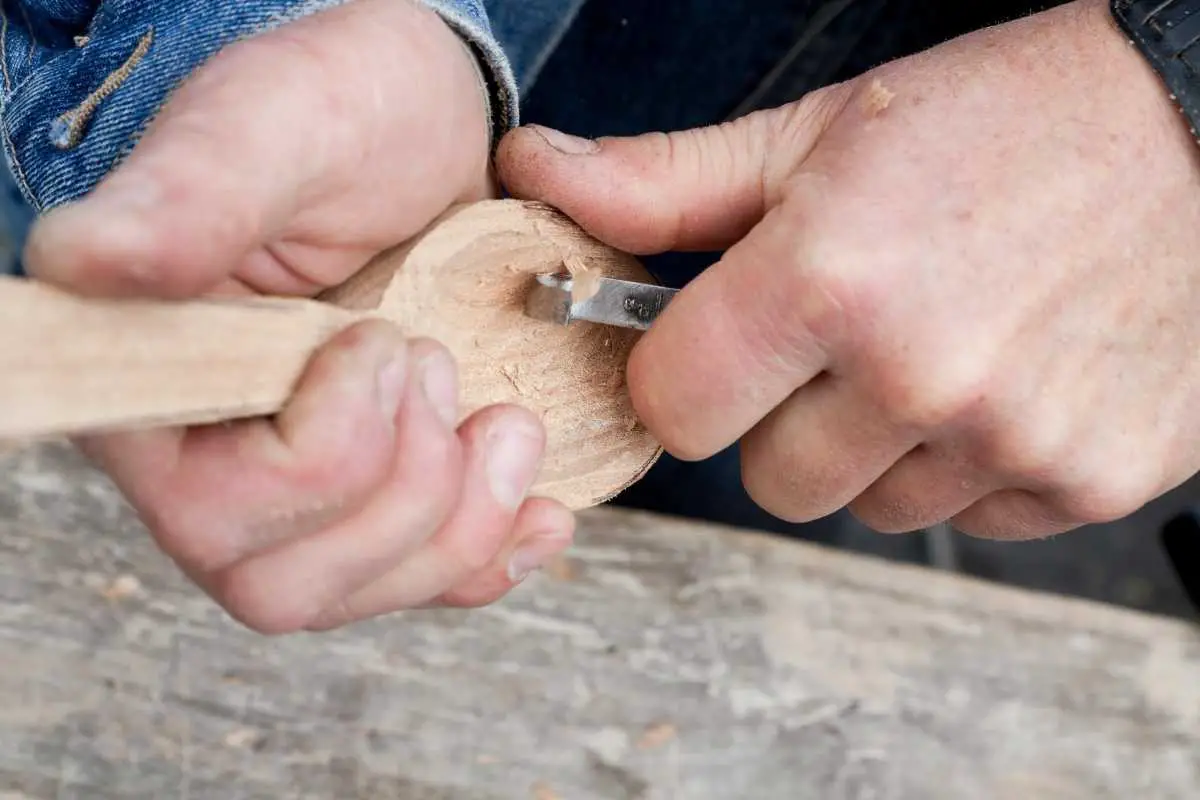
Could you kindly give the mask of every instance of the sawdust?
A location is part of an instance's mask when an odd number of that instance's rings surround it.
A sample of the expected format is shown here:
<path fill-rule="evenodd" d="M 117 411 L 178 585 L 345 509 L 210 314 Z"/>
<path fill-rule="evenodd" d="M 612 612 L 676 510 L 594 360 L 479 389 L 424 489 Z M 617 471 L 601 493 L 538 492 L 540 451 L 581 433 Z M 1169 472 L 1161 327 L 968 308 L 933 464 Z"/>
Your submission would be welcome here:
<path fill-rule="evenodd" d="M 875 78 L 868 88 L 863 97 L 863 110 L 869 117 L 876 117 L 889 107 L 896 94 L 884 86 L 880 79 Z"/>

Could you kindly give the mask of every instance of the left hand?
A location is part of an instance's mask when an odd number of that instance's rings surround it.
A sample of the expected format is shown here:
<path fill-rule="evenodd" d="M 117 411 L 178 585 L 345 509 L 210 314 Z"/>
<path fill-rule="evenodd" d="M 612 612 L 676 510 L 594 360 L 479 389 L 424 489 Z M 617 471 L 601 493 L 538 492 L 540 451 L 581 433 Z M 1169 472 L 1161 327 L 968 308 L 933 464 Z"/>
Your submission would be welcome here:
<path fill-rule="evenodd" d="M 636 253 L 727 248 L 726 255 L 682 292 L 632 355 L 629 380 L 638 413 L 672 453 L 700 460 L 741 439 L 746 489 L 765 509 L 792 521 L 809 521 L 847 507 L 872 528 L 899 533 L 948 520 L 967 533 L 1000 538 L 1031 538 L 1123 517 L 1200 470 L 1200 150 L 1156 75 L 1110 20 L 1104 0 L 1084 0 L 969 35 L 776 109 L 703 130 L 586 143 L 536 129 L 517 130 L 501 146 L 500 175 L 514 195 L 547 200 L 603 240 Z"/>
<path fill-rule="evenodd" d="M 459 366 L 445 346 L 375 319 L 340 331 L 317 350 L 280 414 L 226 424 L 113 433 L 82 438 L 78 444 L 110 476 L 165 554 L 237 621 L 263 635 L 327 630 L 393 613 L 433 607 L 475 607 L 498 602 L 538 567 L 568 547 L 576 526 L 571 510 L 547 498 L 528 496 L 542 462 L 546 432 L 536 413 L 508 404 L 488 406 L 461 420 Z M 34 276 L 81 295 L 172 299 L 219 295 L 311 296 L 346 280 L 380 251 L 410 240 L 452 205 L 492 196 L 487 115 L 472 55 L 442 17 L 413 0 L 359 0 L 323 10 L 225 48 L 176 88 L 129 155 L 82 200 L 44 214 L 31 232 L 25 261 Z"/>

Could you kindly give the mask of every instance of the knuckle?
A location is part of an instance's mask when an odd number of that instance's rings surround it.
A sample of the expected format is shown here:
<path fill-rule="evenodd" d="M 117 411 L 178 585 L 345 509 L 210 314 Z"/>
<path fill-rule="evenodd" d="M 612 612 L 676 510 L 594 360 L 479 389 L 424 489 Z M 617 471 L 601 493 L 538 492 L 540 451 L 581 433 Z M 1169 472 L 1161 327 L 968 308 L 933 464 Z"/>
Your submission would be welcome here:
<path fill-rule="evenodd" d="M 181 504 L 166 501 L 147 503 L 138 509 L 139 517 L 161 550 L 190 574 L 209 574 L 222 568 L 237 556 L 236 536 L 225 525 L 199 525 L 191 523 L 188 519 L 192 512 Z"/>
<path fill-rule="evenodd" d="M 1045 497 L 1022 491 L 1013 491 L 987 499 L 959 514 L 951 520 L 956 529 L 975 538 L 1002 541 L 1026 541 L 1038 539 L 1076 527 L 1078 523 L 1069 519 L 1056 505 Z"/>
<path fill-rule="evenodd" d="M 790 523 L 808 522 L 815 518 L 806 507 L 805 498 L 821 495 L 804 478 L 804 471 L 799 454 L 785 442 L 776 437 L 763 436 L 745 443 L 742 448 L 741 471 L 741 480 L 746 493 L 754 503 L 771 515 Z"/>
<path fill-rule="evenodd" d="M 981 413 L 990 401 L 993 383 L 990 371 L 981 363 L 973 363 L 969 358 L 956 363 L 947 361 L 932 369 L 925 369 L 919 366 L 901 365 L 890 366 L 874 371 L 875 388 L 885 418 L 897 428 L 918 431 L 936 430 L 961 420 L 969 415 Z"/>
<path fill-rule="evenodd" d="M 1080 524 L 1104 524 L 1124 519 L 1142 508 L 1154 495 L 1154 482 L 1149 475 L 1141 473 L 1135 467 L 1122 465 L 1111 469 L 1102 475 L 1095 477 L 1085 486 L 1063 493 L 1056 504 L 1064 517 Z"/>
<path fill-rule="evenodd" d="M 463 456 L 456 437 L 438 436 L 425 441 L 420 447 L 405 451 L 399 455 L 400 469 L 395 485 L 406 499 L 404 511 L 405 525 L 417 529 L 436 529 L 443 524 L 461 498 L 463 483 Z"/>
<path fill-rule="evenodd" d="M 1020 484 L 1032 484 L 1040 485 L 1054 482 L 1055 478 L 1064 468 L 1070 448 L 1072 429 L 1060 419 L 1036 409 L 1009 404 L 1010 408 L 1001 416 L 993 414 L 991 423 L 969 442 L 970 449 L 968 457 L 974 467 L 988 473 L 1001 475 Z"/>
<path fill-rule="evenodd" d="M 456 576 L 470 576 L 483 572 L 493 561 L 503 539 L 503 534 L 495 531 L 489 531 L 485 534 L 474 528 L 463 528 L 449 531 L 438 544 L 439 551 L 448 564 L 450 573 Z M 492 528 L 504 527 L 501 522 L 497 521 L 491 524 Z"/>
<path fill-rule="evenodd" d="M 305 629 L 318 615 L 310 605 L 299 600 L 271 591 L 271 587 L 265 584 L 260 573 L 236 565 L 214 577 L 211 592 L 217 601 L 235 621 L 254 632 L 265 636 L 280 636 L 298 632 Z"/>
<path fill-rule="evenodd" d="M 823 246 L 812 246 L 808 255 L 806 269 L 793 271 L 789 276 L 788 284 L 779 296 L 787 301 L 772 305 L 780 312 L 774 321 L 781 331 L 798 330 L 804 337 L 798 342 L 785 337 L 784 341 L 793 345 L 808 345 L 813 342 L 823 349 L 828 349 L 845 337 L 853 320 L 872 318 L 871 310 L 879 305 L 876 282 L 852 269 L 847 269 L 832 258 L 822 257 Z"/>
<path fill-rule="evenodd" d="M 870 492 L 854 500 L 848 507 L 849 512 L 865 526 L 879 533 L 892 534 L 908 533 L 928 526 L 931 514 L 924 502 L 908 493 L 885 489 Z"/>

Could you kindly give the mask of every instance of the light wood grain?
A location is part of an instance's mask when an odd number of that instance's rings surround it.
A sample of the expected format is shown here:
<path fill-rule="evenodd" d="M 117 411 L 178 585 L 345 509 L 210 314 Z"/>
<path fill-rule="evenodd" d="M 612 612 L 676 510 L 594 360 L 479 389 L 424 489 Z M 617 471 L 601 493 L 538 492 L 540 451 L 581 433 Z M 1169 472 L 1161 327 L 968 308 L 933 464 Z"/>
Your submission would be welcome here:
<path fill-rule="evenodd" d="M 479 612 L 426 613 L 377 621 L 331 635 L 264 640 L 233 625 L 157 553 L 104 479 L 65 448 L 45 446 L 6 456 L 0 472 L 0 798 L 370 799 L 771 800 L 1075 800 L 1193 800 L 1200 781 L 1200 632 L 1184 624 L 1086 603 L 1030 594 L 753 535 L 608 510 L 586 512 L 575 552 L 499 605 Z"/>
<path fill-rule="evenodd" d="M 83 299 L 39 283 L 0 278 L 0 301 L 5 309 L 0 336 L 0 372 L 6 379 L 0 398 L 0 439 L 28 439 L 132 428 L 221 422 L 275 413 L 287 402 L 313 353 L 337 331 L 362 318 L 385 317 L 413 335 L 433 337 L 450 348 L 460 365 L 464 416 L 493 403 L 518 403 L 541 414 L 549 435 L 545 464 L 534 491 L 579 509 L 600 503 L 642 476 L 661 450 L 636 417 L 625 382 L 625 365 L 639 333 L 592 325 L 560 326 L 526 317 L 522 306 L 534 273 L 563 270 L 568 260 L 614 278 L 651 279 L 634 258 L 600 244 L 561 215 L 542 205 L 515 201 L 491 201 L 452 209 L 412 242 L 382 254 L 350 281 L 315 300 L 273 298 L 166 302 Z"/>

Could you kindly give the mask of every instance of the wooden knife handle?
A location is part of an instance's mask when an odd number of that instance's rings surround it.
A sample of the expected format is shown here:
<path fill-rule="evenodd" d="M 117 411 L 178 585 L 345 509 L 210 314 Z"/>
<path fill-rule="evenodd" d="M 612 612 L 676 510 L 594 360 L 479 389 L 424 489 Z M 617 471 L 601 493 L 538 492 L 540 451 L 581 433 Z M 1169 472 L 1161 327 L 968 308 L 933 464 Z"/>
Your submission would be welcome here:
<path fill-rule="evenodd" d="M 273 413 L 284 406 L 312 354 L 337 332 L 362 316 L 322 302 L 299 299 L 253 298 L 177 302 L 84 299 L 32 280 L 0 277 L 0 438 L 31 439 L 119 429 L 211 423 Z"/>

